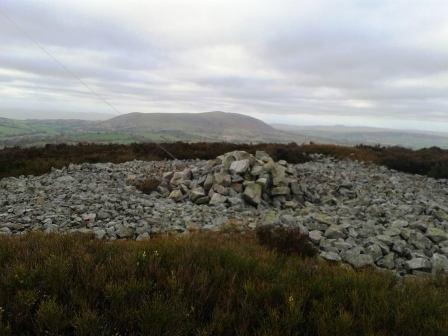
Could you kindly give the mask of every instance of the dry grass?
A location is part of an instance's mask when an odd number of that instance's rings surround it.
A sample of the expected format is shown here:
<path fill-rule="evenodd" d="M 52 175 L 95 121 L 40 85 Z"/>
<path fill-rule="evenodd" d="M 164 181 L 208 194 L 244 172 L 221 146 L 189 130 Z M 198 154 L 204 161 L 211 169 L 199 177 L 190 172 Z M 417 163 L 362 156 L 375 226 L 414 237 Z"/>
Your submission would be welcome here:
<path fill-rule="evenodd" d="M 289 255 L 297 255 L 307 257 L 312 257 L 316 255 L 317 251 L 307 235 L 302 235 L 300 228 L 288 228 L 277 225 L 263 225 L 256 228 L 256 235 L 260 244 L 281 253 Z"/>
<path fill-rule="evenodd" d="M 303 258 L 276 253 L 259 246 L 252 237 L 214 234 L 177 238 L 159 238 L 144 242 L 125 241 L 104 242 L 83 236 L 66 236 L 34 234 L 16 238 L 0 238 L 0 335 L 7 335 L 444 335 L 448 334 L 448 283 L 445 279 L 414 281 L 401 284 L 392 276 L 368 270 L 355 272 L 311 258 Z"/>
<path fill-rule="evenodd" d="M 137 182 L 135 186 L 139 190 L 143 193 L 148 194 L 152 193 L 152 192 L 157 190 L 160 184 L 160 180 L 157 179 L 153 177 L 149 177 L 145 179 L 145 180 Z"/>

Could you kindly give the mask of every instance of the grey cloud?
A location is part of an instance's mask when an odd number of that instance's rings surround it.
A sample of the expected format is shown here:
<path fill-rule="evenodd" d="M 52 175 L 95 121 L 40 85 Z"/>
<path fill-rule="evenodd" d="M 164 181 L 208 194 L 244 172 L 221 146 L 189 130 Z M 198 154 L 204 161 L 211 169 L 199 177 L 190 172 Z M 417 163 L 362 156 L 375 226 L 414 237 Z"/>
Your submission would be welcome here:
<path fill-rule="evenodd" d="M 442 1 L 427 1 L 424 12 L 419 2 L 397 1 L 304 1 L 299 5 L 294 1 L 286 1 L 280 6 L 273 0 L 255 2 L 248 12 L 240 13 L 237 1 L 230 27 L 222 17 L 217 17 L 218 27 L 201 26 L 199 17 L 197 26 L 187 27 L 182 17 L 166 15 L 172 8 L 167 4 L 161 16 L 173 22 L 164 22 L 164 32 L 153 18 L 138 29 L 132 18 L 109 15 L 110 7 L 123 4 L 112 1 L 102 13 L 64 2 L 5 0 L 0 5 L 36 39 L 58 57 L 70 69 L 127 112 L 135 106 L 145 111 L 199 111 L 224 109 L 267 116 L 271 119 L 295 114 L 300 124 L 300 113 L 319 115 L 332 115 L 336 123 L 339 116 L 356 116 L 368 118 L 409 118 L 439 121 L 448 118 L 448 83 L 442 79 L 431 79 L 432 76 L 448 74 L 448 48 L 441 44 L 448 6 Z M 98 107 L 98 103 L 88 104 L 94 100 L 79 84 L 5 21 L 0 18 L 0 43 L 8 48 L 0 48 L 0 89 L 12 89 L 26 93 L 30 108 L 34 105 L 30 91 L 40 91 L 37 96 L 54 97 L 55 101 L 70 100 L 74 106 L 79 99 L 80 109 L 91 110 Z M 10 97 L 4 101 L 12 105 L 14 99 Z M 402 83 L 412 79 L 412 86 Z"/>
<path fill-rule="evenodd" d="M 8 10 L 8 16 L 18 23 L 22 30 L 44 45 L 56 47 L 100 50 L 107 47 L 108 51 L 128 49 L 139 50 L 145 50 L 150 47 L 148 39 L 116 21 L 104 16 L 98 17 L 94 13 L 83 12 L 74 8 L 73 4 L 65 9 L 62 2 L 42 2 L 7 0 L 2 0 L 2 7 Z M 22 33 L 9 27 L 9 23 L 3 20 L 0 27 L 8 26 L 8 30 L 13 36 L 0 34 L 1 41 L 13 44 L 30 43 Z"/>

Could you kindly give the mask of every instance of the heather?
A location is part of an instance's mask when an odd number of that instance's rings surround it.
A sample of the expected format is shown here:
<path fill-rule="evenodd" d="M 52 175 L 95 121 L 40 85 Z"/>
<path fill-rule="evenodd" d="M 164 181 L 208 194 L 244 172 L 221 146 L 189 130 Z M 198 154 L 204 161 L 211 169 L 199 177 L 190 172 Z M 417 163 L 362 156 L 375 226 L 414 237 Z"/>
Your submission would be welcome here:
<path fill-rule="evenodd" d="M 89 236 L 29 234 L 22 237 L 0 237 L 0 331 L 2 335 L 257 335 L 446 335 L 448 326 L 448 289 L 445 278 L 407 280 L 402 281 L 392 275 L 368 269 L 356 271 L 312 258 L 278 252 L 260 245 L 252 235 L 235 235 L 231 233 L 191 235 L 182 237 L 159 237 L 145 242 L 125 241 L 103 242 Z"/>
<path fill-rule="evenodd" d="M 158 144 L 154 143 L 114 144 L 91 144 L 85 143 L 76 145 L 56 144 L 51 144 L 41 147 L 22 148 L 18 147 L 5 148 L 0 151 L 0 177 L 26 175 L 39 175 L 50 171 L 52 167 L 61 168 L 66 165 L 86 162 L 90 163 L 109 162 L 118 163 L 133 160 L 160 160 L 173 159 L 165 150 L 173 154 L 177 159 L 213 159 L 219 155 L 235 150 L 243 150 L 253 154 L 258 150 L 265 150 L 275 161 L 283 159 L 291 163 L 301 163 L 309 160 L 308 154 L 321 154 L 328 155 L 341 159 L 352 159 L 386 166 L 389 168 L 408 173 L 430 176 L 436 178 L 448 178 L 448 151 L 436 147 L 414 150 L 401 147 L 390 147 L 358 145 L 354 147 L 333 145 L 309 144 L 299 145 L 295 143 L 285 144 L 249 144 L 215 143 L 194 143 L 177 142 L 162 144 L 163 148 Z"/>

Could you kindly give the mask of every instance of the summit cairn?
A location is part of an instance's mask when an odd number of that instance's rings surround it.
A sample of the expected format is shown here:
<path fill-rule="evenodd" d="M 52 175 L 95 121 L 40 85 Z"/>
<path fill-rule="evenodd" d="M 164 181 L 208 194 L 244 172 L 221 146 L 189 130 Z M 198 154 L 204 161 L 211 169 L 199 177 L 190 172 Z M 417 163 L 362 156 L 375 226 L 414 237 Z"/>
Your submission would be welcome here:
<path fill-rule="evenodd" d="M 280 208 L 295 208 L 298 204 L 296 194 L 299 195 L 298 181 L 294 176 L 294 170 L 284 159 L 276 162 L 264 151 L 257 151 L 255 156 L 244 151 L 234 151 L 219 156 L 214 160 L 208 161 L 206 165 L 199 167 L 187 168 L 180 172 L 168 172 L 163 175 L 163 185 L 171 191 L 168 197 L 177 202 L 189 200 L 196 204 L 203 204 L 216 205 L 223 204 L 227 206 L 246 204 L 257 207 L 261 205 L 273 205 Z"/>

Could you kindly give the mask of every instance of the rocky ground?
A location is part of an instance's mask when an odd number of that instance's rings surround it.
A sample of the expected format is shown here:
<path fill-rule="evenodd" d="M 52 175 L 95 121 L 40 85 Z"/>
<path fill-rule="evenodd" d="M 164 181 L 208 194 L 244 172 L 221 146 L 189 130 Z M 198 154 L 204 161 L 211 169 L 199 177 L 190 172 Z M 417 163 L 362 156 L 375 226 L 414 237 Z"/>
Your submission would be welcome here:
<path fill-rule="evenodd" d="M 197 230 L 220 230 L 230 225 L 243 230 L 254 229 L 257 225 L 274 224 L 300 227 L 320 249 L 322 257 L 328 260 L 347 262 L 355 267 L 370 265 L 395 271 L 398 274 L 426 274 L 448 269 L 448 181 L 400 173 L 382 167 L 351 161 L 339 161 L 320 156 L 313 157 L 313 161 L 304 164 L 290 165 L 285 162 L 274 163 L 263 151 L 255 157 L 243 152 L 234 152 L 212 161 L 162 161 L 152 162 L 134 161 L 121 164 L 91 164 L 73 165 L 38 177 L 3 178 L 0 182 L 0 234 L 22 234 L 29 231 L 42 230 L 49 232 L 92 232 L 100 239 L 146 239 L 159 232 L 185 232 Z M 135 182 L 154 175 L 162 181 L 159 190 L 148 195 L 134 188 Z"/>

